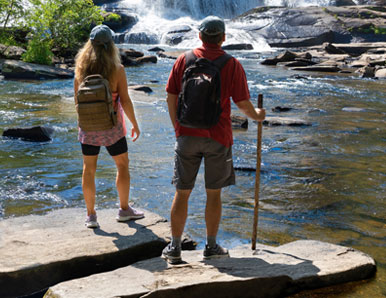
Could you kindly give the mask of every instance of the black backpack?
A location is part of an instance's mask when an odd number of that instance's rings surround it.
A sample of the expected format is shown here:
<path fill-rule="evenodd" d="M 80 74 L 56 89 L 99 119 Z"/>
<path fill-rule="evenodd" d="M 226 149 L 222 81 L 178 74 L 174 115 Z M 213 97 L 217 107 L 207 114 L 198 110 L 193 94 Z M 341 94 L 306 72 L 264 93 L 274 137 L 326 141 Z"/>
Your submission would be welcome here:
<path fill-rule="evenodd" d="M 178 97 L 177 118 L 181 126 L 193 128 L 208 129 L 218 123 L 222 111 L 221 106 L 221 69 L 232 56 L 226 53 L 212 61 L 205 58 L 197 58 L 192 51 L 185 52 L 186 67 L 182 81 L 182 89 Z"/>

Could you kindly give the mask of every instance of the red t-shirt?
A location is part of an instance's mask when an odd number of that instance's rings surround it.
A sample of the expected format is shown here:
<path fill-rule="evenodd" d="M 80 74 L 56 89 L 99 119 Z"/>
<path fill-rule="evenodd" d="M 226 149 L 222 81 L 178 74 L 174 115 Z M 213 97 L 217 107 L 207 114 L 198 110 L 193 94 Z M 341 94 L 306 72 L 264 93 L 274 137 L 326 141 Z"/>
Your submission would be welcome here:
<path fill-rule="evenodd" d="M 245 72 L 241 64 L 236 58 L 231 58 L 222 69 L 221 74 L 221 101 L 222 113 L 219 121 L 216 125 L 209 129 L 199 129 L 184 127 L 176 121 L 176 137 L 183 135 L 188 136 L 195 136 L 211 138 L 229 148 L 233 144 L 233 140 L 231 120 L 231 106 L 230 97 L 235 102 L 239 102 L 245 100 L 249 100 L 250 96 L 247 82 Z M 185 68 L 185 55 L 181 54 L 177 59 L 171 71 L 166 88 L 166 92 L 177 95 L 180 93 L 182 86 L 182 79 Z M 199 58 L 204 57 L 210 60 L 214 60 L 225 53 L 218 45 L 204 43 L 202 47 L 194 49 L 194 54 Z"/>

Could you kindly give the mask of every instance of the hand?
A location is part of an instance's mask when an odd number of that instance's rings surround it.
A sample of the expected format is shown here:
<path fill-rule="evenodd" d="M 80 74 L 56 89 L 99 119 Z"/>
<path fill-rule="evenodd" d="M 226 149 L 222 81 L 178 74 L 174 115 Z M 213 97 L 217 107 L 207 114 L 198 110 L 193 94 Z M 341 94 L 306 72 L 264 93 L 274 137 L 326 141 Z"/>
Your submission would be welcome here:
<path fill-rule="evenodd" d="M 264 108 L 262 109 L 257 108 L 255 109 L 258 116 L 258 119 L 255 119 L 260 122 L 264 121 L 266 114 L 266 112 Z"/>
<path fill-rule="evenodd" d="M 140 134 L 140 131 L 138 127 L 133 127 L 131 131 L 131 137 L 133 142 L 135 142 L 138 138 Z"/>

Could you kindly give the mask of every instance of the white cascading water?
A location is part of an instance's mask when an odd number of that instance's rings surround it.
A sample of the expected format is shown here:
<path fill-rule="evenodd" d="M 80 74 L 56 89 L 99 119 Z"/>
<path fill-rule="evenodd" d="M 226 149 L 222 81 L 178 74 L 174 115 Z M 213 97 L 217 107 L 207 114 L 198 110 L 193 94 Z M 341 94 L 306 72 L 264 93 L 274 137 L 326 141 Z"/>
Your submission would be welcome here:
<path fill-rule="evenodd" d="M 251 43 L 255 50 L 264 51 L 271 49 L 264 39 L 259 40 L 253 39 L 245 30 L 237 29 L 243 27 L 233 22 L 229 22 L 230 19 L 247 11 L 255 7 L 262 6 L 287 6 L 291 7 L 298 6 L 326 6 L 335 4 L 335 0 L 122 0 L 113 4 L 113 6 L 136 14 L 138 18 L 138 22 L 131 28 L 129 33 L 149 37 L 155 42 L 149 42 L 164 44 L 166 35 L 174 28 L 180 28 L 184 26 L 190 26 L 193 31 L 191 37 L 185 38 L 177 47 L 190 48 L 200 45 L 196 32 L 200 20 L 209 15 L 216 15 L 225 19 L 227 26 L 227 40 L 225 44 L 244 43 Z M 106 4 L 104 8 L 111 7 L 111 4 Z"/>

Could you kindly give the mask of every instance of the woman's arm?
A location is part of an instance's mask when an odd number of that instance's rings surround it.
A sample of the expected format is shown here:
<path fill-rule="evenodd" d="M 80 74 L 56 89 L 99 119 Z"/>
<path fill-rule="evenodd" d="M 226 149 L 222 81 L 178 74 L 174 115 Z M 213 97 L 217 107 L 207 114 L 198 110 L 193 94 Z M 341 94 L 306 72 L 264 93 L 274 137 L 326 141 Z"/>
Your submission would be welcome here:
<path fill-rule="evenodd" d="M 133 138 L 133 142 L 137 140 L 140 134 L 140 132 L 136 118 L 133 104 L 131 99 L 128 93 L 128 87 L 127 83 L 126 74 L 123 66 L 121 64 L 121 66 L 118 71 L 117 82 L 117 91 L 119 95 L 121 104 L 123 109 L 125 113 L 132 125 L 131 136 Z"/>

